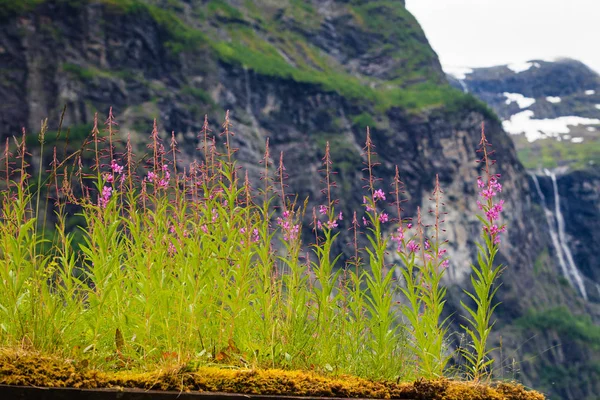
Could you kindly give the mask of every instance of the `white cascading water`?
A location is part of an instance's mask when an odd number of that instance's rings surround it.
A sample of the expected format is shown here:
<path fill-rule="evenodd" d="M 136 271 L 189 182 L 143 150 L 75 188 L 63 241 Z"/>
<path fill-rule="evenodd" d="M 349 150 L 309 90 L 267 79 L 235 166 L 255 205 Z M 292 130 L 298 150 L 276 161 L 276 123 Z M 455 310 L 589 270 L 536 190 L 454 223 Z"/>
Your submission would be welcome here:
<path fill-rule="evenodd" d="M 555 215 L 557 223 L 559 240 L 565 256 L 568 262 L 569 272 L 573 278 L 583 298 L 587 300 L 587 295 L 582 276 L 576 266 L 571 252 L 567 244 L 564 219 L 560 207 L 560 198 L 558 190 L 556 175 L 555 173 L 546 169 L 545 171 L 546 175 L 551 177 L 553 184 L 555 203 Z"/>
<path fill-rule="evenodd" d="M 464 93 L 469 93 L 468 87 L 467 86 L 463 79 L 458 79 L 459 82 L 462 88 Z"/>
<path fill-rule="evenodd" d="M 244 66 L 245 85 L 247 101 L 246 104 L 246 112 L 251 120 L 253 130 L 255 135 L 258 137 L 259 133 L 259 126 L 255 116 L 252 109 L 251 102 L 251 97 L 252 93 L 251 93 L 248 69 Z"/>
<path fill-rule="evenodd" d="M 554 248 L 563 274 L 572 286 L 578 289 L 583 298 L 587 299 L 587 295 L 583 281 L 578 269 L 577 269 L 573 260 L 572 255 L 566 243 L 566 236 L 564 232 L 564 221 L 560 207 L 560 203 L 555 174 L 545 170 L 547 176 L 554 176 L 553 181 L 556 215 L 547 207 L 545 197 L 541 189 L 537 176 L 531 173 L 530 175 L 534 182 L 538 194 L 541 200 L 549 231 L 552 243 Z"/>

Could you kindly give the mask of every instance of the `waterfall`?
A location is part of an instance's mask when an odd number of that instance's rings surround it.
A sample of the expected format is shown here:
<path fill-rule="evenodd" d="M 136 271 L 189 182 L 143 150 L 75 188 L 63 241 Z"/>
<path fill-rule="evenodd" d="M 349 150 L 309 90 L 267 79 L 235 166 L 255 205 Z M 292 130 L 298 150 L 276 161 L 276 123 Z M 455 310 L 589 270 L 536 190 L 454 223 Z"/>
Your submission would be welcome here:
<path fill-rule="evenodd" d="M 460 84 L 462 88 L 464 93 L 469 93 L 468 87 L 467 86 L 463 79 L 458 79 L 458 81 Z"/>
<path fill-rule="evenodd" d="M 546 175 L 550 176 L 552 180 L 555 200 L 555 215 L 557 223 L 559 240 L 565 256 L 568 262 L 569 271 L 575 282 L 583 298 L 587 300 L 587 295 L 582 276 L 576 266 L 571 252 L 567 244 L 564 219 L 560 207 L 560 198 L 558 190 L 556 175 L 555 173 L 548 170 L 545 170 Z"/>
<path fill-rule="evenodd" d="M 546 199 L 541 189 L 537 176 L 532 173 L 530 173 L 535 185 L 538 194 L 541 200 L 552 243 L 563 275 L 569 282 L 574 287 L 579 291 L 583 298 L 587 299 L 587 295 L 582 277 L 575 265 L 570 251 L 566 243 L 566 236 L 564 232 L 564 219 L 560 210 L 560 202 L 555 174 L 546 170 L 546 175 L 553 177 L 553 184 L 554 190 L 556 215 L 546 206 Z"/>
<path fill-rule="evenodd" d="M 244 67 L 245 84 L 246 96 L 247 99 L 246 104 L 246 110 L 245 110 L 249 117 L 251 121 L 253 130 L 257 138 L 259 137 L 259 126 L 255 116 L 252 109 L 251 102 L 251 95 L 252 95 L 250 87 L 250 81 L 247 67 Z"/>

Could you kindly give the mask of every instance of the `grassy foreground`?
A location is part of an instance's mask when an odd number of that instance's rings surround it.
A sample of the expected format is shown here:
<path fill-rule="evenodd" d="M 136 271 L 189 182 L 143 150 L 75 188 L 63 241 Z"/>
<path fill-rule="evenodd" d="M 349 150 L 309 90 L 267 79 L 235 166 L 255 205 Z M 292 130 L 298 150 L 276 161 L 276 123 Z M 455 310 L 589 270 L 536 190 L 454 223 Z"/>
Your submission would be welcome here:
<path fill-rule="evenodd" d="M 191 390 L 290 395 L 422 399 L 538 399 L 541 395 L 507 383 L 489 387 L 494 362 L 488 342 L 501 266 L 494 261 L 506 228 L 500 221 L 503 210 L 501 176 L 493 173 L 492 151 L 483 130 L 477 157 L 482 173 L 477 180 L 482 242 L 465 297 L 461 322 L 468 341 L 461 350 L 452 350 L 448 320 L 443 318 L 446 290 L 442 280 L 450 264 L 444 236 L 444 192 L 436 178 L 427 213 L 418 208 L 414 219 L 403 214 L 404 193 L 399 171 L 388 186 L 377 177 L 377 153 L 368 129 L 363 157 L 365 191 L 360 209 L 347 216 L 337 210 L 335 174 L 328 141 L 321 167 L 322 198 L 311 210 L 287 191 L 284 154 L 272 156 L 267 142 L 257 187 L 236 163 L 228 111 L 219 136 L 212 136 L 207 119 L 198 138 L 200 160 L 185 166 L 180 162 L 175 138 L 164 145 L 155 122 L 145 156 L 136 159 L 131 142 L 120 143 L 112 110 L 101 133 L 96 118 L 91 133 L 78 152 L 60 158 L 56 148 L 47 172 L 31 170 L 25 133 L 14 150 L 7 143 L 0 162 L 0 201 L 0 384 L 18 385 Z M 343 262 L 334 247 L 343 228 L 351 232 L 353 256 Z M 43 124 L 39 138 L 42 155 L 48 128 Z M 455 355 L 467 361 L 458 367 L 450 362 Z M 398 257 L 394 264 L 386 257 L 392 252 Z M 470 382 L 448 380 L 450 375 Z"/>

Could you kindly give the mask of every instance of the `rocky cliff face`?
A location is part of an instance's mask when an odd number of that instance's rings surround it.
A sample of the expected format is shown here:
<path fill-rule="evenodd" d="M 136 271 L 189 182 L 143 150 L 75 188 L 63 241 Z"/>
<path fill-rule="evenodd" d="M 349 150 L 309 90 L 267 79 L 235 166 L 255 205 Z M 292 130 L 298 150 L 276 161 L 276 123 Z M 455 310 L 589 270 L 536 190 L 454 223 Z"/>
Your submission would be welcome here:
<path fill-rule="evenodd" d="M 507 370 L 507 356 L 525 364 L 524 340 L 537 346 L 532 354 L 545 360 L 546 340 L 527 339 L 527 330 L 517 323 L 527 312 L 565 305 L 572 311 L 600 315 L 593 303 L 583 301 L 574 288 L 559 281 L 560 268 L 548 254 L 550 244 L 543 209 L 534 203 L 534 192 L 511 141 L 491 112 L 471 97 L 448 87 L 436 56 L 416 21 L 398 1 L 203 1 L 109 1 L 29 1 L 1 14 L 0 41 L 0 94 L 6 101 L 0 111 L 0 134 L 4 137 L 20 132 L 20 126 L 35 133 L 41 119 L 49 115 L 51 126 L 56 126 L 62 107 L 66 103 L 65 124 L 77 132 L 90 123 L 96 110 L 103 114 L 113 105 L 122 135 L 129 133 L 141 144 L 156 117 L 165 135 L 174 131 L 186 162 L 196 158 L 197 134 L 205 113 L 212 117 L 215 133 L 226 109 L 230 109 L 240 161 L 254 173 L 269 137 L 273 155 L 284 151 L 290 190 L 309 197 L 309 208 L 320 203 L 319 170 L 326 140 L 331 143 L 342 210 L 359 210 L 362 197 L 361 164 L 366 125 L 370 127 L 381 165 L 376 172 L 389 184 L 397 164 L 409 195 L 405 213 L 414 217 L 418 206 L 428 210 L 428 200 L 437 172 L 447 197 L 446 224 L 452 262 L 448 275 L 450 309 L 458 310 L 460 287 L 467 277 L 480 230 L 475 214 L 477 168 L 475 161 L 481 123 L 485 121 L 488 138 L 494 146 L 504 187 L 509 231 L 498 259 L 507 266 L 499 296 L 503 304 L 498 310 L 498 342 L 503 336 L 503 353 L 499 355 L 498 371 Z M 543 364 L 535 362 L 522 369 L 521 377 L 530 385 L 542 384 Z M 452 317 L 456 326 L 461 320 L 459 311 Z M 561 341 L 569 334 L 558 332 L 556 337 Z M 558 395 L 572 398 L 562 388 Z M 550 359 L 549 366 L 563 361 Z M 545 383 L 541 389 L 554 390 Z"/>

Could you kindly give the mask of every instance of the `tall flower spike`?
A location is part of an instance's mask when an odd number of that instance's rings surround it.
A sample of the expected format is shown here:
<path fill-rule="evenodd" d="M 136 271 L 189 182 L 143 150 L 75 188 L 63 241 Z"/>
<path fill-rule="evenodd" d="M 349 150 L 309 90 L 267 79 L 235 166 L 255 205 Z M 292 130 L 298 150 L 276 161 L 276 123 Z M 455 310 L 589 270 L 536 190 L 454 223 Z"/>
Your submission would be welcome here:
<path fill-rule="evenodd" d="M 270 184 L 271 180 L 269 172 L 269 167 L 271 162 L 270 155 L 269 138 L 267 138 L 265 145 L 265 150 L 263 158 L 260 162 L 260 164 L 263 164 L 263 170 L 260 175 L 260 180 L 264 180 L 263 204 L 268 204 L 269 194 L 272 188 Z"/>
<path fill-rule="evenodd" d="M 100 169 L 99 148 L 99 140 L 100 140 L 99 136 L 100 134 L 98 126 L 98 115 L 97 111 L 94 115 L 94 121 L 92 131 L 92 136 L 94 141 L 95 161 L 95 169 L 97 172 L 99 177 L 100 173 Z"/>
<path fill-rule="evenodd" d="M 226 140 L 226 147 L 228 163 L 231 164 L 232 160 L 232 156 L 238 149 L 232 149 L 231 146 L 230 137 L 235 135 L 230 129 L 232 126 L 229 115 L 229 110 L 226 110 L 225 120 L 222 126 L 223 127 L 223 131 L 220 136 L 225 136 Z"/>
<path fill-rule="evenodd" d="M 330 144 L 328 140 L 326 143 L 325 154 L 322 160 L 323 169 L 319 171 L 325 173 L 325 180 L 320 181 L 326 185 L 321 191 L 322 194 L 326 195 L 327 199 L 327 205 L 326 207 L 330 210 L 334 204 L 337 204 L 337 200 L 332 200 L 331 188 L 337 186 L 336 182 L 331 177 L 336 173 L 332 169 L 333 163 L 331 159 L 330 148 Z"/>
<path fill-rule="evenodd" d="M 371 128 L 367 127 L 367 135 L 364 150 L 363 156 L 366 156 L 367 161 L 362 163 L 367 166 L 362 171 L 368 171 L 368 184 L 363 187 L 368 188 L 372 197 L 375 192 L 375 183 L 382 179 L 376 178 L 373 172 L 374 167 L 381 164 L 375 161 L 375 157 L 377 154 L 374 150 L 375 146 L 371 138 L 370 129 Z"/>
<path fill-rule="evenodd" d="M 400 229 L 402 226 L 402 210 L 401 203 L 407 200 L 401 200 L 400 196 L 404 191 L 403 183 L 400 179 L 399 168 L 396 164 L 395 169 L 395 174 L 393 182 L 394 194 L 395 201 L 393 203 L 396 207 L 397 216 Z"/>
<path fill-rule="evenodd" d="M 109 109 L 109 114 L 105 123 L 106 128 L 104 129 L 108 132 L 109 148 L 109 159 L 112 160 L 114 159 L 113 148 L 113 143 L 112 139 L 115 132 L 112 127 L 118 125 L 118 124 L 115 119 L 113 114 L 113 110 L 112 105 Z"/>

